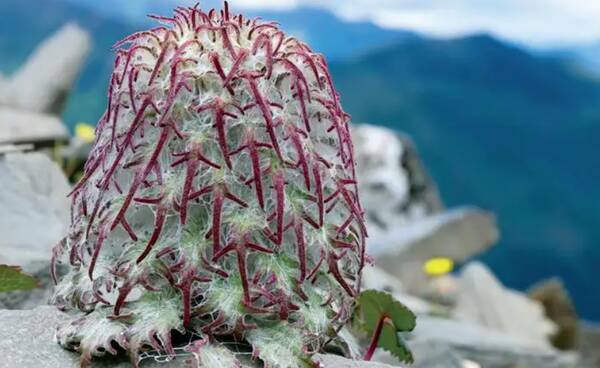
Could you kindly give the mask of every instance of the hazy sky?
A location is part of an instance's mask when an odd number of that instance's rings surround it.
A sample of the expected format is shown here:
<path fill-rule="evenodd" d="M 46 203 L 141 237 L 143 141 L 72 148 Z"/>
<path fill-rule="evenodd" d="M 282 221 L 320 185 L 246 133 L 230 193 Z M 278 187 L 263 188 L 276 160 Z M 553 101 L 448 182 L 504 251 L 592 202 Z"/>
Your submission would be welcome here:
<path fill-rule="evenodd" d="M 270 9 L 288 9 L 302 5 L 316 6 L 329 9 L 342 18 L 353 20 L 369 20 L 383 27 L 410 29 L 437 36 L 452 36 L 481 31 L 490 32 L 497 36 L 514 41 L 541 46 L 592 42 L 600 40 L 600 0 L 229 0 L 235 8 Z"/>

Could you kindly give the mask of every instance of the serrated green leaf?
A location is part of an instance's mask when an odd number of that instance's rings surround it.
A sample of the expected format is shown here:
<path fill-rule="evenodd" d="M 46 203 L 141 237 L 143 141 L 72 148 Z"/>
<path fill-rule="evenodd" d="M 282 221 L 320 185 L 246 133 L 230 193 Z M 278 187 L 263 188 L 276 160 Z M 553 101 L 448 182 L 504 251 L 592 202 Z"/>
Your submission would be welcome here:
<path fill-rule="evenodd" d="M 367 290 L 359 294 L 357 312 L 354 317 L 358 319 L 358 325 L 362 327 L 369 335 L 373 335 L 381 318 L 387 317 L 387 321 L 383 326 L 377 346 L 389 351 L 401 361 L 409 363 L 413 361 L 412 354 L 398 333 L 403 332 L 412 331 L 416 323 L 416 317 L 408 308 L 387 293 L 374 290 Z"/>
<path fill-rule="evenodd" d="M 39 286 L 35 278 L 29 275 L 22 273 L 21 267 L 15 266 L 0 265 L 0 292 L 22 291 L 27 290 L 35 289 Z"/>

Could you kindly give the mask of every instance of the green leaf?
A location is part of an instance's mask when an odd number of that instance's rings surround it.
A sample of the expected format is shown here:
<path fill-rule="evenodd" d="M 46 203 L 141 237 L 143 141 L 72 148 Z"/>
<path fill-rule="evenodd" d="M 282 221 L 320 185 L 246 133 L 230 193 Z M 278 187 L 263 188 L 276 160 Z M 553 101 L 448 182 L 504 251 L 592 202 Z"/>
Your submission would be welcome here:
<path fill-rule="evenodd" d="M 401 337 L 397 333 L 402 332 L 412 331 L 416 323 L 416 317 L 408 308 L 398 301 L 393 298 L 389 293 L 373 290 L 366 290 L 359 295 L 358 300 L 358 306 L 355 315 L 359 326 L 363 328 L 371 337 L 374 333 L 379 321 L 383 318 L 387 317 L 386 322 L 383 326 L 378 342 L 377 346 L 390 352 L 401 361 L 411 363 L 413 360 L 412 354 Z"/>
<path fill-rule="evenodd" d="M 21 268 L 17 266 L 0 265 L 0 292 L 20 291 L 27 290 L 35 289 L 39 286 L 35 278 L 29 275 L 21 273 Z"/>

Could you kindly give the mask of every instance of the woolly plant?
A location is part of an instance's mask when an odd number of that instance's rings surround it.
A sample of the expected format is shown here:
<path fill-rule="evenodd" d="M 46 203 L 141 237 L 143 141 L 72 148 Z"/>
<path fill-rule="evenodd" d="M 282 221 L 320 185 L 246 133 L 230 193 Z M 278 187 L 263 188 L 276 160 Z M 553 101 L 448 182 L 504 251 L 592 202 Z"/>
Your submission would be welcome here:
<path fill-rule="evenodd" d="M 342 109 L 324 58 L 296 39 L 285 35 L 275 23 L 254 20 L 230 13 L 226 3 L 223 10 L 205 12 L 197 7 L 176 9 L 173 17 L 150 16 L 162 25 L 127 37 L 116 45 L 116 59 L 108 90 L 108 107 L 96 128 L 96 137 L 82 177 L 73 190 L 70 233 L 54 248 L 54 263 L 66 263 L 69 272 L 59 281 L 52 301 L 62 309 L 78 310 L 75 318 L 59 328 L 57 336 L 60 345 L 80 351 L 82 366 L 95 357 L 125 349 L 136 366 L 141 352 L 151 349 L 173 356 L 175 336 L 195 335 L 200 337 L 185 348 L 198 362 L 223 362 L 225 368 L 236 360 L 217 344 L 224 336 L 248 343 L 254 355 L 272 367 L 297 367 L 322 348 L 350 318 L 359 289 L 361 270 L 365 262 L 365 225 L 357 192 L 352 145 L 348 124 L 349 117 Z"/>

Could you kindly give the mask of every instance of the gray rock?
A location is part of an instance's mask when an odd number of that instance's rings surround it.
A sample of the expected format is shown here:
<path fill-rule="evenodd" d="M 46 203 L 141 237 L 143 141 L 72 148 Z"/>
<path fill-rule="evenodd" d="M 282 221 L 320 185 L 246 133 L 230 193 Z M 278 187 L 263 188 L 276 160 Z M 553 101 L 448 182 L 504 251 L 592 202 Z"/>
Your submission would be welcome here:
<path fill-rule="evenodd" d="M 30 261 L 23 264 L 25 272 L 33 277 L 37 280 L 39 287 L 35 289 L 26 291 L 17 291 L 4 293 L 0 293 L 0 309 L 32 309 L 42 305 L 48 304 L 52 295 L 54 285 L 50 275 L 50 265 L 49 261 Z"/>
<path fill-rule="evenodd" d="M 0 221 L 0 263 L 23 265 L 30 261 L 48 261 L 51 256 L 51 249 L 65 234 L 68 226 L 70 206 L 67 196 L 70 190 L 70 185 L 59 167 L 45 155 L 40 153 L 12 153 L 0 157 L 0 207 L 3 211 Z"/>
<path fill-rule="evenodd" d="M 459 282 L 457 278 L 454 274 L 448 273 L 448 274 L 432 277 L 419 293 L 424 299 L 444 305 L 451 308 L 455 306 L 459 288 Z"/>
<path fill-rule="evenodd" d="M 0 207 L 3 212 L 0 220 L 0 264 L 18 265 L 23 267 L 24 271 L 36 277 L 40 284 L 41 288 L 28 292 L 16 292 L 0 294 L 0 308 L 21 309 L 32 308 L 41 304 L 46 304 L 51 293 L 52 285 L 49 274 L 49 261 L 51 257 L 51 249 L 66 233 L 69 217 L 69 201 L 66 196 L 70 190 L 70 186 L 59 167 L 45 155 L 40 153 L 12 153 L 0 156 Z"/>
<path fill-rule="evenodd" d="M 375 362 L 356 361 L 348 359 L 338 356 L 334 355 L 320 354 L 314 359 L 321 364 L 323 368 L 375 368 L 392 368 L 392 366 L 383 363 Z M 395 365 L 396 367 L 400 366 Z"/>
<path fill-rule="evenodd" d="M 401 262 L 421 262 L 434 257 L 446 257 L 451 258 L 458 262 L 462 262 L 487 249 L 498 240 L 498 232 L 495 221 L 495 216 L 489 212 L 473 207 L 463 207 L 426 217 L 417 221 L 411 222 L 402 227 L 396 228 L 385 236 L 373 236 L 371 242 L 379 245 L 372 248 L 371 255 L 379 259 L 378 264 L 393 274 L 393 267 L 386 267 L 387 262 L 383 262 L 385 258 L 393 255 L 402 258 Z M 395 263 L 396 259 L 389 261 Z"/>
<path fill-rule="evenodd" d="M 396 299 L 404 304 L 416 314 L 448 314 L 447 310 L 442 306 L 432 304 L 428 301 L 405 292 L 406 289 L 399 279 L 376 266 L 371 267 L 367 266 L 363 270 L 361 281 L 362 281 L 362 289 L 373 289 L 387 292 L 393 295 Z"/>
<path fill-rule="evenodd" d="M 92 143 L 83 141 L 83 140 L 76 136 L 70 139 L 68 146 L 65 146 L 61 153 L 64 159 L 69 160 L 76 160 L 84 162 L 86 161 L 91 151 Z"/>
<path fill-rule="evenodd" d="M 395 228 L 386 234 L 372 234 L 369 240 L 370 253 L 376 260 L 376 264 L 391 274 L 399 278 L 409 291 L 417 294 L 427 288 L 429 277 L 423 272 L 423 264 L 429 259 L 435 257 L 448 257 L 457 262 L 463 262 L 491 247 L 497 240 L 499 236 L 494 217 L 491 213 L 472 207 L 464 207 L 429 216 Z"/>
<path fill-rule="evenodd" d="M 405 288 L 401 281 L 396 277 L 390 274 L 378 266 L 366 266 L 363 270 L 361 278 L 362 286 L 363 289 L 372 289 L 389 292 L 390 293 L 403 292 Z"/>
<path fill-rule="evenodd" d="M 70 353 L 61 349 L 53 340 L 54 329 L 62 317 L 59 313 L 55 312 L 56 308 L 52 307 L 41 307 L 32 311 L 0 311 L 0 354 L 3 358 L 0 362 L 0 368 L 31 367 L 57 368 L 62 367 L 76 367 L 77 358 Z"/>
<path fill-rule="evenodd" d="M 450 347 L 434 345 L 426 351 L 426 354 L 419 354 L 419 359 L 406 366 L 412 368 L 471 368 L 464 365 L 465 361 L 458 356 Z M 375 361 L 386 364 L 394 365 L 398 364 L 398 359 L 384 349 L 377 349 L 372 358 Z M 412 349 L 414 354 L 414 349 Z"/>
<path fill-rule="evenodd" d="M 351 130 L 355 149 L 355 157 L 357 165 L 357 173 L 362 204 L 366 212 L 366 218 L 369 231 L 371 235 L 384 234 L 412 220 L 441 211 L 443 207 L 436 186 L 430 178 L 422 164 L 412 142 L 406 136 L 400 135 L 388 129 L 370 125 L 354 125 Z"/>
<path fill-rule="evenodd" d="M 0 368 L 79 368 L 79 356 L 75 353 L 62 349 L 54 340 L 54 335 L 57 325 L 68 316 L 50 305 L 26 311 L 18 310 L 10 311 L 0 310 L 0 357 Z M 317 355 L 315 359 L 321 362 L 323 368 L 393 368 L 389 365 L 373 362 L 360 362 L 330 355 Z M 184 356 L 176 358 L 173 362 L 159 363 L 152 359 L 141 360 L 141 368 L 180 368 L 187 367 Z M 130 363 L 117 360 L 106 359 L 94 362 L 93 367 L 111 367 L 122 368 L 131 367 Z"/>
<path fill-rule="evenodd" d="M 469 360 L 475 362 L 486 368 L 501 368 L 516 367 L 539 368 L 573 368 L 577 366 L 577 356 L 570 354 L 565 354 L 551 348 L 543 348 L 522 342 L 509 335 L 467 322 L 463 322 L 433 317 L 420 316 L 417 320 L 417 327 L 408 337 L 408 343 L 414 354 L 417 367 L 433 367 L 435 362 L 439 362 L 445 354 L 463 360 Z M 439 356 L 439 359 L 431 359 L 435 356 Z M 437 363 L 439 367 L 446 367 Z"/>
<path fill-rule="evenodd" d="M 7 153 L 24 152 L 28 151 L 33 150 L 34 146 L 31 144 L 0 144 L 0 155 L 6 154 Z"/>
<path fill-rule="evenodd" d="M 17 110 L 10 108 L 0 106 L 0 144 L 25 143 L 32 143 L 41 146 L 52 144 L 56 141 L 66 141 L 68 138 L 68 132 L 65 126 L 59 118 L 54 116 Z"/>
<path fill-rule="evenodd" d="M 411 368 L 470 368 L 465 364 L 465 360 L 460 357 L 456 352 L 454 352 L 450 346 L 432 344 L 431 346 L 427 346 L 427 350 L 424 352 L 413 349 L 413 353 L 417 358 Z"/>
<path fill-rule="evenodd" d="M 556 330 L 555 324 L 546 317 L 542 305 L 538 302 L 530 299 L 523 293 L 505 288 L 496 278 L 486 266 L 479 262 L 472 262 L 463 269 L 460 278 L 460 289 L 454 313 L 455 317 L 460 320 L 474 323 L 505 334 L 525 344 L 542 348 L 550 348 L 549 338 Z"/>
<path fill-rule="evenodd" d="M 27 61 L 11 78 L 8 87 L 10 93 L 5 93 L 5 103 L 14 107 L 33 112 L 60 114 L 64 107 L 67 96 L 80 72 L 90 50 L 91 39 L 88 33 L 75 24 L 68 24 L 40 44 Z"/>

